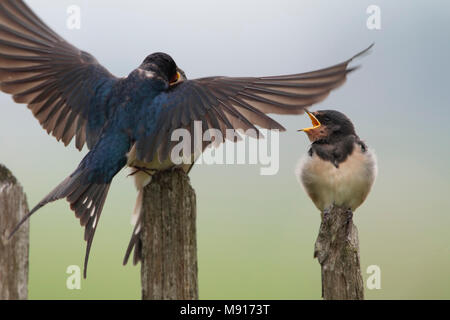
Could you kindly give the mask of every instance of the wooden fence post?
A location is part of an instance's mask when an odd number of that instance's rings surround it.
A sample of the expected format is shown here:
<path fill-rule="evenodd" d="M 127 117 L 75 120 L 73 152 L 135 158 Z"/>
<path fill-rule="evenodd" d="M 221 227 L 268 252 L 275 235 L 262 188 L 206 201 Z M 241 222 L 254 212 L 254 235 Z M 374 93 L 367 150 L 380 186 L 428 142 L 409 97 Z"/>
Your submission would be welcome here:
<path fill-rule="evenodd" d="M 141 237 L 142 243 L 142 261 L 141 268 L 142 298 L 146 300 L 191 300 L 198 299 L 198 277 L 196 231 L 196 195 L 190 184 L 189 177 L 181 170 L 159 172 L 154 175 L 151 183 L 145 188 L 142 211 L 143 216 Z"/>
<path fill-rule="evenodd" d="M 11 231 L 28 212 L 28 207 L 26 197 L 20 185 L 8 169 L 0 164 L 0 300 L 25 300 L 28 296 L 28 280 L 29 236 L 29 222 L 25 223 L 13 238 L 8 241 L 7 237 Z"/>
<path fill-rule="evenodd" d="M 322 221 L 315 247 L 314 257 L 317 258 L 321 266 L 322 274 L 322 297 L 326 300 L 364 300 L 364 287 L 361 272 L 360 263 L 358 231 L 353 222 L 352 213 L 346 209 L 340 208 L 335 206 L 326 214 L 322 214 Z"/>

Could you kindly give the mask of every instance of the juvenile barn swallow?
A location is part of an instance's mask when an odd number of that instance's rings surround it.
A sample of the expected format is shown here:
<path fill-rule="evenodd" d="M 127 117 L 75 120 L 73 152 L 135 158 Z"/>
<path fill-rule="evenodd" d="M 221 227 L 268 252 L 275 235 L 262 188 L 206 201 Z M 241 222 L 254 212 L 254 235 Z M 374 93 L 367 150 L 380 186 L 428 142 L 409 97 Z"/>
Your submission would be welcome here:
<path fill-rule="evenodd" d="M 377 166 L 375 154 L 357 135 L 353 124 L 349 118 L 340 112 L 332 110 L 310 112 L 306 111 L 311 119 L 312 127 L 299 130 L 305 132 L 312 144 L 307 155 L 302 158 L 297 166 L 296 173 L 299 180 L 317 208 L 326 215 L 333 204 L 348 209 L 352 212 L 364 202 L 369 193 L 377 175 Z"/>
<path fill-rule="evenodd" d="M 171 134 L 176 129 L 183 128 L 193 132 L 194 121 L 201 121 L 203 133 L 209 128 L 220 130 L 225 138 L 226 129 L 258 130 L 255 126 L 269 129 L 286 130 L 266 114 L 303 114 L 306 108 L 325 99 L 330 92 L 344 83 L 348 74 L 355 69 L 347 66 L 359 54 L 337 65 L 313 72 L 281 76 L 233 78 L 220 76 L 191 80 L 187 79 L 171 57 L 164 53 L 154 53 L 146 57 L 140 66 L 124 78 L 115 77 L 90 54 L 75 47 L 67 42 L 40 20 L 22 0 L 0 0 L 0 90 L 13 95 L 14 102 L 26 104 L 45 130 L 67 146 L 75 137 L 75 145 L 80 151 L 86 143 L 89 151 L 74 172 L 38 203 L 12 233 L 16 231 L 24 221 L 46 204 L 61 199 L 66 199 L 85 230 L 86 250 L 84 269 L 85 278 L 90 249 L 110 185 L 116 174 L 125 166 L 133 167 L 137 186 L 140 191 L 150 180 L 149 176 L 156 171 L 169 169 L 174 166 L 169 155 L 177 141 L 171 141 Z M 140 220 L 138 216 L 124 260 L 125 265 L 134 248 L 134 263 L 140 260 Z M 135 210 L 140 211 L 141 191 Z M 182 166 L 186 172 L 190 166 Z"/>

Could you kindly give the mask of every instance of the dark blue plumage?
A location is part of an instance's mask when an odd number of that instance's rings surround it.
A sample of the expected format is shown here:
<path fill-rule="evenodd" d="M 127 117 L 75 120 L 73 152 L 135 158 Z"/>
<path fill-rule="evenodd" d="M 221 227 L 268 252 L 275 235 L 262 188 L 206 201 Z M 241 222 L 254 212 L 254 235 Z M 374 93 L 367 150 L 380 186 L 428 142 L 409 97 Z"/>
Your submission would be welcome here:
<path fill-rule="evenodd" d="M 188 80 L 169 55 L 162 53 L 155 53 L 148 56 L 139 67 L 126 77 L 117 78 L 99 64 L 93 56 L 72 46 L 53 31 L 30 10 L 22 0 L 0 0 L 0 90 L 11 94 L 16 102 L 26 104 L 45 130 L 67 146 L 75 137 L 75 145 L 80 151 L 86 143 L 89 151 L 76 170 L 42 200 L 22 222 L 47 203 L 60 199 L 66 199 L 85 230 L 87 244 L 85 268 L 94 235 L 110 185 L 115 175 L 125 166 L 136 167 L 135 177 L 140 194 L 144 185 L 150 181 L 146 175 L 156 170 L 164 170 L 174 167 L 169 155 L 176 142 L 170 140 L 173 130 L 184 128 L 193 133 L 194 122 L 201 122 L 203 130 L 219 129 L 225 137 L 226 129 L 255 129 L 261 128 L 284 130 L 282 126 L 266 114 L 303 114 L 306 108 L 325 99 L 330 92 L 344 83 L 348 73 L 355 69 L 347 67 L 354 57 L 334 66 L 317 71 L 283 76 L 249 78 L 214 77 Z M 140 226 L 138 197 L 137 222 L 124 260 L 125 264 L 131 252 L 135 247 L 134 263 L 140 260 Z M 181 166 L 188 172 L 191 164 Z"/>

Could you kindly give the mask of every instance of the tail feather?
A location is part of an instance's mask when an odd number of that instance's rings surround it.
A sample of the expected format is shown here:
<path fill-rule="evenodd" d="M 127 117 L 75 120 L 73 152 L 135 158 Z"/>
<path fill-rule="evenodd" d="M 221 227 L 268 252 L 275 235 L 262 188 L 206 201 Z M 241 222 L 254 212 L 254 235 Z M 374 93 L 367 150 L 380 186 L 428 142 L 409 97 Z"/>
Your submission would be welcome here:
<path fill-rule="evenodd" d="M 152 177 L 145 173 L 141 175 L 138 171 L 134 176 L 135 178 L 135 182 L 138 193 L 135 206 L 133 212 L 131 220 L 131 224 L 135 226 L 124 257 L 123 266 L 127 264 L 131 254 L 134 249 L 133 260 L 133 264 L 136 265 L 141 261 L 142 253 L 141 229 L 142 223 L 142 211 L 144 192 L 144 188 L 147 184 L 151 182 Z"/>
<path fill-rule="evenodd" d="M 34 213 L 47 204 L 63 198 L 70 194 L 70 190 L 71 184 L 70 185 L 71 177 L 68 177 L 34 207 L 18 224 L 13 230 L 8 237 L 10 240 L 18 230 Z"/>
<path fill-rule="evenodd" d="M 135 265 L 141 261 L 142 248 L 141 235 L 141 227 L 143 198 L 144 192 L 142 185 L 141 187 L 138 187 L 138 194 L 133 214 L 132 215 L 132 221 L 131 221 L 134 226 L 133 232 L 128 246 L 125 255 L 123 262 L 123 266 L 127 264 L 132 251 L 134 250 L 133 263 Z"/>
<path fill-rule="evenodd" d="M 111 184 L 92 184 L 89 189 L 92 189 L 92 194 L 87 193 L 81 205 L 75 206 L 71 204 L 71 208 L 77 216 L 81 216 L 80 220 L 80 224 L 85 227 L 85 231 L 84 238 L 87 243 L 84 266 L 84 278 L 88 277 L 87 276 L 87 268 L 91 247 L 95 233 L 102 211 L 110 185 Z"/>
<path fill-rule="evenodd" d="M 141 217 L 139 217 L 139 219 L 135 226 L 128 246 L 125 255 L 123 262 L 123 265 L 126 265 L 128 263 L 130 256 L 134 249 L 133 260 L 133 265 L 137 265 L 142 259 L 142 251 L 141 230 Z"/>
<path fill-rule="evenodd" d="M 19 223 L 12 231 L 8 238 L 11 238 L 18 230 L 34 213 L 47 204 L 57 200 L 66 198 L 70 205 L 71 209 L 75 212 L 75 216 L 80 220 L 80 224 L 85 227 L 85 231 L 84 238 L 87 242 L 86 252 L 84 266 L 84 279 L 87 275 L 87 267 L 91 246 L 101 213 L 110 187 L 110 183 L 91 183 L 87 180 L 88 170 L 79 169 L 61 183 L 32 209 Z"/>

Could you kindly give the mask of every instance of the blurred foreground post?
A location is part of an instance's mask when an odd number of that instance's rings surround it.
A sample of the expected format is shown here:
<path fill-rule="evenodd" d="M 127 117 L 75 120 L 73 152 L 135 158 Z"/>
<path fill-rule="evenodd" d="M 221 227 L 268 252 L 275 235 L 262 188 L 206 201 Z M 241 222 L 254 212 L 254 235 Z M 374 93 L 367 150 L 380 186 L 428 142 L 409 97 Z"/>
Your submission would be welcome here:
<path fill-rule="evenodd" d="M 142 263 L 141 267 L 142 299 L 147 300 L 157 299 L 162 300 L 191 300 L 198 299 L 197 254 L 196 231 L 196 199 L 195 192 L 190 184 L 189 177 L 181 170 L 175 170 L 156 173 L 153 177 L 152 182 L 145 188 L 142 212 L 143 218 L 141 237 L 142 241 Z"/>
<path fill-rule="evenodd" d="M 28 212 L 28 207 L 25 194 L 23 192 L 22 188 L 9 170 L 0 164 L 0 300 L 23 300 L 28 298 L 28 265 L 29 243 L 29 222 L 25 223 L 12 239 L 8 241 L 7 237 L 11 231 Z"/>
<path fill-rule="evenodd" d="M 326 300 L 364 300 L 364 287 L 360 267 L 360 261 L 358 231 L 352 220 L 352 213 L 345 209 L 337 207 L 332 207 L 328 214 L 323 215 L 318 237 L 316 241 L 314 256 L 320 262 L 322 273 L 322 297 Z"/>

